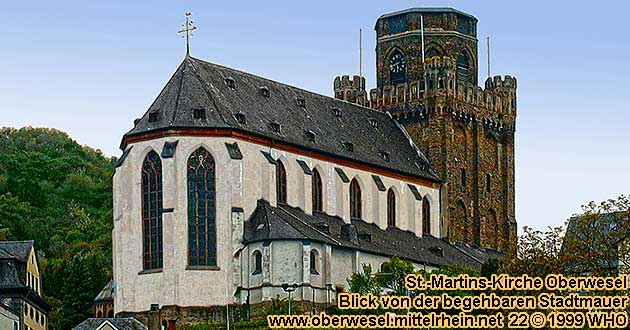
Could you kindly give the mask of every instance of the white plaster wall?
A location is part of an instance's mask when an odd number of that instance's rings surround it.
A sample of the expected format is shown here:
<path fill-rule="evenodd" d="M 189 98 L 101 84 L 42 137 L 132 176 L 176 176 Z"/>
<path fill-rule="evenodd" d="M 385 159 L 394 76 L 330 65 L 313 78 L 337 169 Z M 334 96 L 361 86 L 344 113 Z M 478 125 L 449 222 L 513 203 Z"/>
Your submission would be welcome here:
<path fill-rule="evenodd" d="M 115 302 L 116 313 L 123 311 L 131 312 L 148 310 L 151 304 L 187 306 L 221 305 L 235 300 L 226 300 L 236 291 L 234 254 L 241 246 L 234 246 L 233 238 L 243 235 L 231 231 L 243 229 L 232 225 L 231 207 L 241 207 L 244 211 L 244 219 L 248 219 L 255 208 L 257 199 L 264 198 L 275 206 L 275 165 L 269 163 L 260 151 L 265 151 L 283 162 L 287 172 L 288 205 L 304 207 L 307 213 L 311 211 L 310 180 L 297 163 L 297 158 L 305 161 L 309 167 L 319 169 L 324 184 L 324 212 L 349 220 L 349 183 L 343 183 L 334 169 L 340 167 L 350 179 L 357 178 L 362 188 L 363 221 L 376 223 L 382 228 L 386 228 L 386 191 L 378 191 L 372 178 L 372 173 L 235 139 L 218 137 L 187 137 L 179 136 L 135 143 L 127 158 L 114 174 L 114 218 L 113 243 L 114 257 L 113 266 L 116 285 Z M 216 217 L 218 270 L 187 270 L 187 196 L 186 165 L 189 155 L 202 145 L 213 155 L 216 166 Z M 142 269 L 141 172 L 142 162 L 150 150 L 161 153 L 164 142 L 179 140 L 174 158 L 162 159 L 164 208 L 174 208 L 173 212 L 163 214 L 163 240 L 164 266 L 161 272 L 141 275 Z M 407 197 L 412 194 L 405 181 L 380 175 L 387 189 L 393 186 L 397 189 L 397 226 L 421 235 L 422 229 L 411 220 L 421 224 L 421 213 L 411 214 L 410 209 L 421 210 L 421 202 Z M 302 247 L 278 247 L 271 243 L 271 252 L 274 256 L 271 267 L 274 281 L 289 279 L 296 274 L 295 266 L 300 272 L 303 266 L 298 262 L 297 266 L 286 261 L 302 251 Z M 439 189 L 416 185 L 421 194 L 431 200 L 432 235 L 439 236 Z M 242 160 L 230 160 L 225 143 L 237 142 L 243 156 Z M 345 283 L 345 271 L 337 272 L 334 259 L 328 262 L 330 275 L 338 281 Z M 241 263 L 242 282 L 246 279 L 245 267 Z M 243 249 L 242 256 L 252 255 Z M 347 257 L 340 252 L 340 257 L 345 261 Z M 276 292 L 272 289 L 267 296 Z"/>

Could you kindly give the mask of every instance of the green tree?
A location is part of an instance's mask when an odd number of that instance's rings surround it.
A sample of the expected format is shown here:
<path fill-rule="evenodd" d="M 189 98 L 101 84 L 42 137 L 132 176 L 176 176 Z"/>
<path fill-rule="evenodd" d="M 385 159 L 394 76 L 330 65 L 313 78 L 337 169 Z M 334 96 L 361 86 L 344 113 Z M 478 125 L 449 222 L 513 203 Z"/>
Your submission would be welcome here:
<path fill-rule="evenodd" d="M 376 295 L 380 295 L 381 287 L 375 273 L 373 273 L 372 266 L 369 264 L 362 264 L 362 271 L 354 273 L 351 276 L 347 281 L 349 286 L 350 292 L 357 293 L 363 295 L 371 294 Z"/>
<path fill-rule="evenodd" d="M 391 295 L 405 295 L 407 292 L 405 284 L 405 276 L 415 271 L 412 263 L 398 257 L 393 257 L 382 264 L 380 273 L 377 277 L 377 281 L 381 287 L 391 290 Z"/>
<path fill-rule="evenodd" d="M 98 150 L 79 145 L 65 133 L 53 129 L 24 127 L 20 129 L 0 128 L 0 239 L 23 240 L 34 240 L 43 277 L 43 292 L 53 308 L 49 320 L 49 330 L 64 330 L 76 326 L 69 321 L 80 321 L 90 314 L 92 300 L 111 277 L 112 184 L 111 179 L 116 158 L 107 158 Z M 73 279 L 68 272 L 71 267 L 84 278 L 90 278 L 89 285 L 83 286 L 84 294 L 80 295 L 69 286 L 78 284 L 76 275 Z M 75 256 L 80 256 L 80 261 L 74 261 Z"/>

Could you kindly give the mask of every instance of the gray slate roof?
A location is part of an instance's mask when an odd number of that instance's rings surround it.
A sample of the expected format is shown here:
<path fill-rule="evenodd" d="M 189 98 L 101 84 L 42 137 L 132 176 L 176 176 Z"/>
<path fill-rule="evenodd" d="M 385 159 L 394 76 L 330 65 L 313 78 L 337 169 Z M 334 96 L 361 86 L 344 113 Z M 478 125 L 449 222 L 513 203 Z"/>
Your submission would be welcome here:
<path fill-rule="evenodd" d="M 147 330 L 147 327 L 145 326 L 137 320 L 131 317 L 126 318 L 91 318 L 87 319 L 72 329 L 73 330 L 96 330 L 100 326 L 106 321 L 108 321 L 118 330 Z"/>
<path fill-rule="evenodd" d="M 113 300 L 114 285 L 114 281 L 110 280 L 97 296 L 94 300 L 94 302 L 111 301 Z"/>
<path fill-rule="evenodd" d="M 0 241 L 0 290 L 5 289 L 16 289 L 25 287 L 25 285 L 21 279 L 25 270 L 25 265 L 28 260 L 29 254 L 33 246 L 34 242 L 32 241 Z"/>
<path fill-rule="evenodd" d="M 340 233 L 345 223 L 341 218 L 321 213 L 309 215 L 300 209 L 287 206 L 272 207 L 267 201 L 260 200 L 256 209 L 244 226 L 244 243 L 274 240 L 302 240 L 322 242 L 338 247 L 356 249 L 388 257 L 398 256 L 420 264 L 424 264 L 437 267 L 455 264 L 480 269 L 483 262 L 492 257 L 500 257 L 499 253 L 471 247 L 469 248 L 475 251 L 475 255 L 463 251 L 447 241 L 427 235 L 420 237 L 409 231 L 405 231 L 397 228 L 380 229 L 377 225 L 358 220 L 352 220 L 351 224 L 355 226 L 358 239 L 354 240 Z"/>
<path fill-rule="evenodd" d="M 439 182 L 428 160 L 411 141 L 405 130 L 388 113 L 370 109 L 243 72 L 187 56 L 145 114 L 136 122 L 135 127 L 124 136 L 121 146 L 124 150 L 128 138 L 150 132 L 174 130 L 225 129 L 244 132 L 265 138 L 276 140 L 307 150 L 433 181 Z M 194 118 L 195 109 L 205 109 L 205 118 Z M 236 120 L 235 114 L 242 114 L 247 121 L 243 124 Z M 315 138 L 313 142 L 309 139 L 306 131 L 313 131 Z M 354 145 L 353 152 L 343 145 L 349 141 Z M 280 133 L 273 130 L 273 124 L 280 124 Z M 391 160 L 384 159 L 383 152 L 391 154 Z M 264 96 L 262 89 L 268 90 L 268 96 Z"/>
<path fill-rule="evenodd" d="M 0 241 L 0 259 L 16 259 L 20 261 L 24 262 L 28 261 L 28 257 L 32 247 L 33 247 L 34 241 L 30 240 L 28 241 Z"/>

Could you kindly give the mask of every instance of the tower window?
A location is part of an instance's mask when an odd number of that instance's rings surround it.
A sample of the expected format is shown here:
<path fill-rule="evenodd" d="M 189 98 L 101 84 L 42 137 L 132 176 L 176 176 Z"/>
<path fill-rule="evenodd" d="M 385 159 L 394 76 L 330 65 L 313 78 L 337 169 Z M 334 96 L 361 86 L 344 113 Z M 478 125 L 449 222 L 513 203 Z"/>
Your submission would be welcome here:
<path fill-rule="evenodd" d="M 456 72 L 457 76 L 457 80 L 463 82 L 471 82 L 470 71 L 470 62 L 469 57 L 466 51 L 462 51 L 458 57 L 457 62 L 457 70 Z"/>
<path fill-rule="evenodd" d="M 431 230 L 430 225 L 431 214 L 430 216 L 430 203 L 426 197 L 424 197 L 422 203 L 422 216 L 423 230 L 423 234 L 430 234 Z"/>
<path fill-rule="evenodd" d="M 142 219 L 143 241 L 143 266 L 145 270 L 162 268 L 163 259 L 162 250 L 162 211 L 163 207 L 162 186 L 162 173 L 161 160 L 157 152 L 151 151 L 144 159 L 142 167 L 141 187 L 142 199 Z"/>
<path fill-rule="evenodd" d="M 305 99 L 302 97 L 297 97 L 296 100 L 297 105 L 300 107 L 305 108 Z"/>
<path fill-rule="evenodd" d="M 492 178 L 490 174 L 486 174 L 486 190 L 487 192 L 491 192 L 492 190 Z"/>
<path fill-rule="evenodd" d="M 460 173 L 461 179 L 461 186 L 464 187 L 467 185 L 466 170 L 467 169 L 461 168 L 461 175 Z"/>
<path fill-rule="evenodd" d="M 351 182 L 350 187 L 350 217 L 354 219 L 361 219 L 362 215 L 361 187 L 355 177 Z"/>
<path fill-rule="evenodd" d="M 396 225 L 396 197 L 394 192 L 391 188 L 388 190 L 387 197 L 387 223 L 388 227 L 395 227 Z"/>
<path fill-rule="evenodd" d="M 380 151 L 379 154 L 382 159 L 387 162 L 390 162 L 391 160 L 391 154 L 388 152 L 384 151 Z"/>
<path fill-rule="evenodd" d="M 277 176 L 276 180 L 277 186 L 277 204 L 287 204 L 287 185 L 286 170 L 282 162 L 278 160 L 277 165 Z"/>
<path fill-rule="evenodd" d="M 323 212 L 323 185 L 321 176 L 318 170 L 314 168 L 313 173 L 312 196 L 312 200 L 313 212 Z"/>
<path fill-rule="evenodd" d="M 188 195 L 188 264 L 192 266 L 216 266 L 216 232 L 215 163 L 213 158 L 205 148 L 201 147 L 190 155 L 187 165 Z"/>
<path fill-rule="evenodd" d="M 351 152 L 355 151 L 354 150 L 354 148 L 353 143 L 349 142 L 343 142 L 343 145 L 345 149 Z"/>

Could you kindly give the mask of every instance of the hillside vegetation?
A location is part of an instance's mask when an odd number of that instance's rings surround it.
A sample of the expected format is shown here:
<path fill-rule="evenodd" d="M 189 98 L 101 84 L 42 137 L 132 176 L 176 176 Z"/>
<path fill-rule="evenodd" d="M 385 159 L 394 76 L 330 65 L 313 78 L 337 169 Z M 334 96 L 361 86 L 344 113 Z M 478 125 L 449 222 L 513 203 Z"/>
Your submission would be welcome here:
<path fill-rule="evenodd" d="M 48 301 L 53 307 L 49 320 L 49 328 L 54 330 L 69 329 L 91 315 L 92 300 L 111 277 L 112 184 L 111 179 L 116 159 L 106 157 L 98 150 L 79 145 L 65 133 L 54 129 L 24 127 L 20 129 L 0 128 L 0 240 L 34 240 L 43 273 L 43 290 Z"/>

